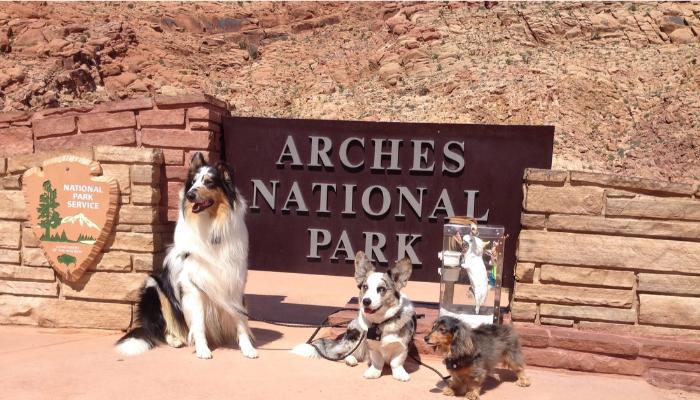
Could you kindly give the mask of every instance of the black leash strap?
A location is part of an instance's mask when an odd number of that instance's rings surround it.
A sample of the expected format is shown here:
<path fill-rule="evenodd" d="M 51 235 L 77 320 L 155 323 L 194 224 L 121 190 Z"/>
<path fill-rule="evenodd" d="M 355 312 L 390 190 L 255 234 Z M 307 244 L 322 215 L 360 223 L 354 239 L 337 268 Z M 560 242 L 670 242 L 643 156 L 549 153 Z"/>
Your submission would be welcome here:
<path fill-rule="evenodd" d="M 345 355 L 335 358 L 324 355 L 318 347 L 312 343 L 312 342 L 320 330 L 325 327 L 340 327 L 347 324 L 353 320 L 344 321 L 334 324 L 329 324 L 328 321 L 331 315 L 341 311 L 357 311 L 357 308 L 339 308 L 335 310 L 330 314 L 319 324 L 310 324 L 280 321 L 252 317 L 247 311 L 242 310 L 237 307 L 234 307 L 238 313 L 246 316 L 249 320 L 266 323 L 279 326 L 295 328 L 316 328 L 306 343 L 312 346 L 321 357 L 329 361 L 334 362 L 344 360 L 347 356 L 352 355 L 367 338 L 364 331 L 353 349 Z M 422 366 L 432 371 L 439 376 L 441 380 L 446 381 L 450 379 L 451 375 L 444 376 L 436 369 L 422 362 L 412 354 L 408 353 L 412 360 Z M 415 319 L 422 319 L 425 314 L 418 314 L 414 316 L 414 328 L 418 328 Z M 381 323 L 383 324 L 396 317 L 393 317 L 388 320 Z"/>

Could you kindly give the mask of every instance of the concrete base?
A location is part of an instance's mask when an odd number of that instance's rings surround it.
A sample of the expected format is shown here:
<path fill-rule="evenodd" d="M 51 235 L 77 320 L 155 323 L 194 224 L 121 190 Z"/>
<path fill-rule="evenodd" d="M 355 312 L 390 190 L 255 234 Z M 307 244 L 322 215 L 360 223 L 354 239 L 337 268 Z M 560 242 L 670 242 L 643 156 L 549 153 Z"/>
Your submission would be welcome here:
<path fill-rule="evenodd" d="M 220 399 L 272 399 L 283 396 L 289 400 L 331 398 L 335 400 L 369 398 L 444 399 L 440 392 L 443 384 L 433 372 L 409 363 L 410 382 L 396 382 L 387 372 L 378 380 L 367 380 L 361 377 L 365 366 L 351 367 L 323 360 L 306 360 L 288 353 L 288 349 L 306 340 L 313 329 L 285 328 L 258 322 L 251 322 L 261 358 L 255 360 L 245 359 L 236 348 L 215 348 L 212 360 L 197 360 L 191 347 L 177 349 L 162 346 L 137 357 L 123 358 L 113 351 L 112 345 L 122 333 L 111 331 L 58 330 L 11 326 L 0 326 L 0 362 L 2 366 L 0 399 L 117 399 L 130 398 L 153 399 L 197 398 Z M 502 381 L 489 378 L 482 398 L 486 400 L 507 398 L 530 399 L 605 400 L 700 399 L 700 395 L 678 391 L 655 388 L 639 378 L 528 368 L 533 384 L 530 388 L 516 387 L 513 375 L 505 371 L 501 375 Z M 347 299 L 357 294 L 352 278 L 271 273 L 252 271 L 249 278 L 250 308 L 254 315 L 278 319 L 318 321 L 328 314 L 328 309 L 344 306 Z M 424 301 L 437 298 L 437 285 L 410 282 L 409 293 L 414 299 Z M 423 360 L 446 374 L 439 359 L 426 356 Z"/>

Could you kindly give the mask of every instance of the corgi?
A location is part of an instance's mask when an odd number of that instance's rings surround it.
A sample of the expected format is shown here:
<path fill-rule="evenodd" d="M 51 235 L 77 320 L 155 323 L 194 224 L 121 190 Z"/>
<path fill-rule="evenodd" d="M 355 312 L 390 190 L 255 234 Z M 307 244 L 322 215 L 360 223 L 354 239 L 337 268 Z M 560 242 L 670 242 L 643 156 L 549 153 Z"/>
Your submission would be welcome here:
<path fill-rule="evenodd" d="M 348 354 L 343 361 L 352 367 L 362 361 L 369 360 L 369 366 L 364 372 L 363 376 L 368 379 L 375 379 L 380 377 L 386 363 L 390 366 L 393 378 L 402 381 L 409 381 L 410 377 L 404 368 L 404 363 L 409 353 L 409 349 L 416 329 L 415 311 L 409 298 L 401 293 L 411 275 L 412 265 L 409 259 L 405 258 L 399 261 L 385 272 L 376 272 L 374 266 L 364 252 L 360 251 L 355 255 L 355 272 L 354 276 L 360 291 L 358 297 L 360 305 L 357 318 L 351 322 L 347 332 L 335 339 L 319 339 L 309 344 L 303 344 L 295 347 L 292 352 L 307 358 L 319 358 L 319 350 L 327 357 L 336 357 L 352 350 L 359 339 L 364 337 L 367 342 L 361 344 L 352 354 Z"/>

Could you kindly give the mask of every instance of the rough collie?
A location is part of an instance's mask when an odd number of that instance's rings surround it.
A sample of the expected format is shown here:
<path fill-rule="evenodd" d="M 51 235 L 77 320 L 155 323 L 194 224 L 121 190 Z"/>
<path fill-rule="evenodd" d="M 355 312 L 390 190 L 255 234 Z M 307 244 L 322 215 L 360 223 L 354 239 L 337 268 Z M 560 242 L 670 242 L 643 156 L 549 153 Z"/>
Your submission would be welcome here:
<path fill-rule="evenodd" d="M 212 357 L 211 346 L 224 345 L 236 337 L 243 355 L 249 358 L 257 358 L 257 352 L 252 343 L 244 305 L 244 292 L 247 276 L 248 246 L 248 234 L 244 219 L 246 204 L 233 184 L 232 172 L 226 164 L 208 165 L 200 153 L 195 153 L 191 160 L 188 177 L 184 189 L 180 192 L 181 206 L 174 236 L 174 244 L 168 249 L 162 271 L 154 274 L 148 278 L 142 291 L 138 306 L 135 327 L 117 342 L 116 349 L 123 355 L 134 355 L 147 351 L 163 341 L 176 348 L 187 344 L 194 345 L 197 357 L 207 359 Z"/>

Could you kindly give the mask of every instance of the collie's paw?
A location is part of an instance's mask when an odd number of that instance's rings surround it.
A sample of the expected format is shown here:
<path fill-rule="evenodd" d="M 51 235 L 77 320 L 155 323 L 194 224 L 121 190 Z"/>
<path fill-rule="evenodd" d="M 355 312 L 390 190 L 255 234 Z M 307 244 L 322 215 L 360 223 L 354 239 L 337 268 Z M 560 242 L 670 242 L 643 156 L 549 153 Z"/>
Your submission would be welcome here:
<path fill-rule="evenodd" d="M 344 362 L 345 360 L 345 364 L 352 367 L 356 366 L 358 363 L 358 361 L 355 356 L 351 355 L 350 355 L 346 357 L 345 356 Z"/>
<path fill-rule="evenodd" d="M 206 347 L 196 347 L 196 354 L 198 358 L 203 359 L 210 359 L 213 357 L 212 353 L 210 349 Z"/>
<path fill-rule="evenodd" d="M 259 357 L 257 350 L 251 346 L 252 347 L 250 347 L 245 346 L 241 348 L 241 353 L 247 358 L 254 359 Z"/>
<path fill-rule="evenodd" d="M 372 366 L 371 366 L 364 372 L 363 377 L 367 379 L 376 379 L 380 377 L 382 371 Z"/>
<path fill-rule="evenodd" d="M 521 377 L 520 376 L 516 382 L 516 385 L 520 387 L 529 387 L 531 384 L 531 382 L 529 378 L 524 376 Z"/>
<path fill-rule="evenodd" d="M 169 333 L 167 333 L 165 338 L 168 345 L 175 348 L 179 348 L 184 346 L 186 344 L 176 336 Z"/>
<path fill-rule="evenodd" d="M 448 386 L 443 389 L 442 394 L 446 396 L 455 396 L 455 391 L 454 393 L 453 389 Z"/>
<path fill-rule="evenodd" d="M 466 398 L 469 400 L 479 400 L 480 396 L 479 396 L 478 392 L 470 392 L 466 394 Z"/>
<path fill-rule="evenodd" d="M 405 382 L 410 380 L 410 377 L 403 367 L 399 367 L 392 370 L 392 375 L 394 379 Z"/>

